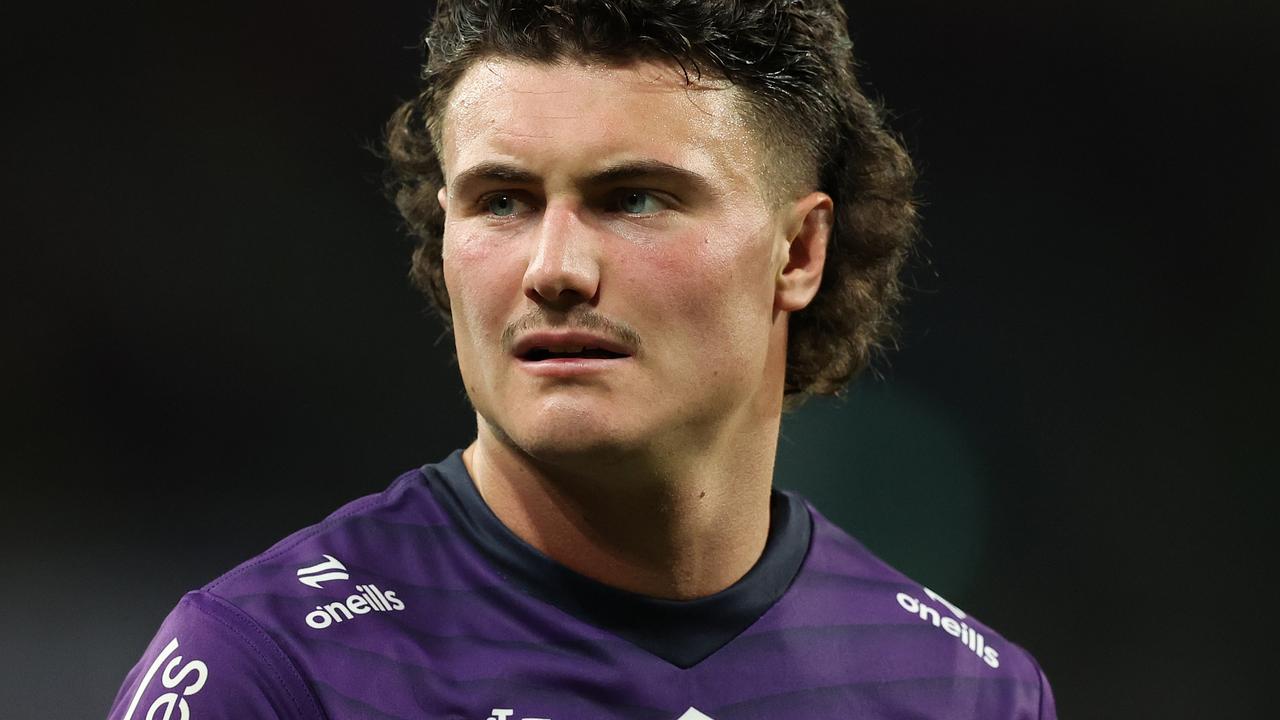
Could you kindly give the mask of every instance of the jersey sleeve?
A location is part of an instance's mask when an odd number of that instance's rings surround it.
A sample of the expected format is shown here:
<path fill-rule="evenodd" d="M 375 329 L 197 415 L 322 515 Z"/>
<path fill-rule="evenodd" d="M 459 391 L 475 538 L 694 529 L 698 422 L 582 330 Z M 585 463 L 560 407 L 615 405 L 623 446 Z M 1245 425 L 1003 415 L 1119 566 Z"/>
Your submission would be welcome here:
<path fill-rule="evenodd" d="M 186 594 L 166 619 L 141 659 L 126 677 L 108 716 L 108 720 L 257 720 L 262 719 L 323 720 L 324 715 L 305 681 L 285 653 L 253 620 L 228 602 L 203 590 Z"/>

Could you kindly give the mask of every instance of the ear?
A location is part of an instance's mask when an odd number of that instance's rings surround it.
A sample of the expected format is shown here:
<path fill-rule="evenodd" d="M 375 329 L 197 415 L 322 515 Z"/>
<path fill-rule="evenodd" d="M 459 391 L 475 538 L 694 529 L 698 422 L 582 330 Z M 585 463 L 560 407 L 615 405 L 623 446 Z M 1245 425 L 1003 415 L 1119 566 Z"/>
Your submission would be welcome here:
<path fill-rule="evenodd" d="M 442 186 L 437 193 L 437 200 L 442 210 L 447 212 L 448 200 L 447 186 Z"/>
<path fill-rule="evenodd" d="M 775 309 L 789 312 L 800 311 L 811 302 L 819 288 L 825 263 L 827 246 L 833 225 L 833 202 L 829 195 L 815 191 L 794 202 L 787 211 L 783 236 L 779 245 L 778 270 L 775 287 Z"/>

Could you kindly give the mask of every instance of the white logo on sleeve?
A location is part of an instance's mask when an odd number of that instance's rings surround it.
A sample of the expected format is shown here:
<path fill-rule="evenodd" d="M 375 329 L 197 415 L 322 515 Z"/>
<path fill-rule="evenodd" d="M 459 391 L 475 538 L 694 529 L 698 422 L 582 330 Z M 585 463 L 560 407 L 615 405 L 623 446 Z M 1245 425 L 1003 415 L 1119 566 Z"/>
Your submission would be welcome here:
<path fill-rule="evenodd" d="M 375 584 L 355 584 L 354 592 L 342 600 L 319 605 L 305 616 L 305 621 L 310 627 L 319 630 L 371 613 L 396 612 L 405 610 L 405 604 L 394 590 L 383 590 Z M 342 580 L 347 580 L 351 577 L 343 564 L 332 555 L 324 554 L 325 562 L 299 569 L 296 574 L 301 583 L 322 590 L 321 583 Z"/>
<path fill-rule="evenodd" d="M 162 687 L 172 691 L 161 694 L 150 706 L 143 720 L 172 720 L 175 708 L 179 711 L 176 720 L 189 720 L 190 709 L 186 698 L 197 694 L 204 686 L 208 678 L 207 664 L 199 660 L 193 660 L 177 669 L 184 659 L 180 654 L 170 659 L 161 676 Z M 179 641 L 175 636 L 152 663 L 143 677 L 123 719 L 131 720 L 143 695 L 162 664 L 179 646 Z M 164 714 L 158 714 L 162 709 Z"/>
<path fill-rule="evenodd" d="M 322 583 L 337 580 L 347 580 L 349 576 L 344 565 L 337 559 L 331 555 L 325 554 L 326 561 L 321 563 L 297 570 L 297 575 L 300 582 L 316 589 L 321 589 Z"/>
<path fill-rule="evenodd" d="M 693 707 L 690 707 L 685 713 L 680 716 L 677 720 L 715 720 Z"/>
<path fill-rule="evenodd" d="M 904 592 L 897 593 L 896 599 L 902 609 L 935 626 L 961 641 L 966 647 L 992 668 L 999 668 L 999 650 L 986 644 L 986 638 L 976 629 L 964 622 L 968 615 L 933 591 L 924 586 L 923 591 L 930 599 L 946 608 L 954 617 L 944 616 L 935 608 Z"/>

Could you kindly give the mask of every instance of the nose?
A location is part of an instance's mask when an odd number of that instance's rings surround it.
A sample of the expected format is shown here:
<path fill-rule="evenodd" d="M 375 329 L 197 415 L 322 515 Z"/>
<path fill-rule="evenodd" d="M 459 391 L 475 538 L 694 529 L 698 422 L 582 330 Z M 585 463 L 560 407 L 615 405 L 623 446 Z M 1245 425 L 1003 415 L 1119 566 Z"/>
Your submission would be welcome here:
<path fill-rule="evenodd" d="M 523 281 L 525 295 L 540 305 L 548 305 L 556 309 L 565 310 L 577 304 L 595 301 L 599 289 L 600 273 L 598 240 L 593 229 L 586 225 L 572 207 L 551 205 L 544 211 Z"/>

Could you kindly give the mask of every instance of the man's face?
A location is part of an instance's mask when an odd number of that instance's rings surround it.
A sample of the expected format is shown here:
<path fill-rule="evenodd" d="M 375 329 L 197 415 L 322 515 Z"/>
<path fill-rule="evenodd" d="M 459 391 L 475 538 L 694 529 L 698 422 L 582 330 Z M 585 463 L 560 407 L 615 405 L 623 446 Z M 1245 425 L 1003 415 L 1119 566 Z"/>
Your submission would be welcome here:
<path fill-rule="evenodd" d="M 727 428 L 767 412 L 780 400 L 785 351 L 785 318 L 780 321 L 775 297 L 778 272 L 786 263 L 785 220 L 766 199 L 758 142 L 736 105 L 737 91 L 726 85 L 687 87 L 681 71 L 665 64 L 637 63 L 620 68 L 576 64 L 533 64 L 500 58 L 477 61 L 458 81 L 446 109 L 441 148 L 448 186 L 439 197 L 446 210 L 443 257 L 459 365 L 468 394 L 485 423 L 522 450 L 542 459 L 675 451 L 682 445 L 712 442 Z"/>

